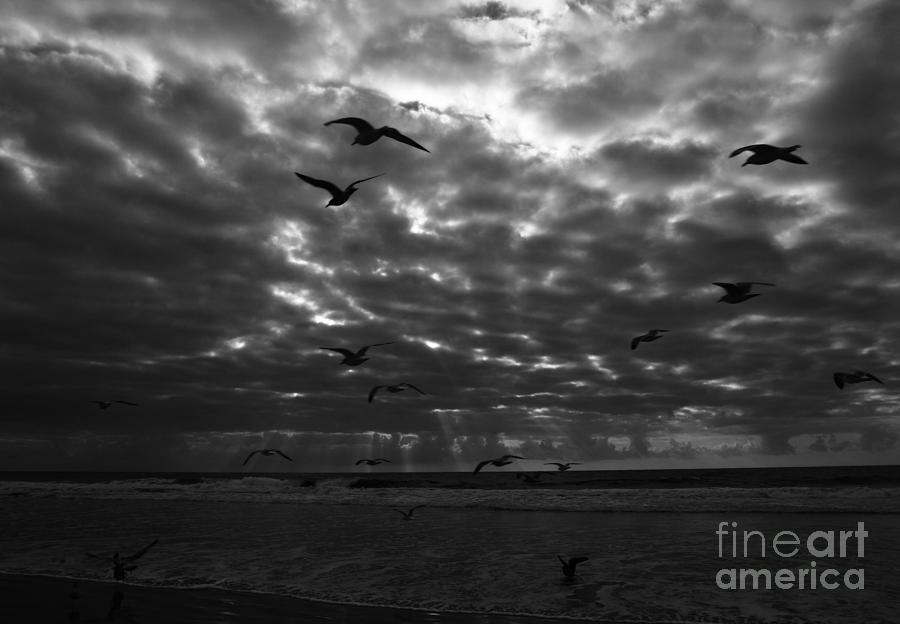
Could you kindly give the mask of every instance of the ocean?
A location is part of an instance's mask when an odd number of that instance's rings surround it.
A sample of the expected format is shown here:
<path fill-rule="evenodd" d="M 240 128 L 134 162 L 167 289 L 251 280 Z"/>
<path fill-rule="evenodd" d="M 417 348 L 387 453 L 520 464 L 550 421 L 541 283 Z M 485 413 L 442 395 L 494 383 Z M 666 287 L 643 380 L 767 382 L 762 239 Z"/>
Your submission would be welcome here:
<path fill-rule="evenodd" d="M 156 587 L 232 589 L 359 605 L 380 605 L 441 612 L 499 613 L 601 622 L 698 622 L 770 624 L 896 622 L 900 588 L 900 466 L 624 471 L 543 473 L 535 485 L 518 478 L 514 468 L 481 473 L 231 474 L 0 473 L 0 573 L 44 575 L 74 579 L 110 579 L 109 565 L 85 553 L 132 553 L 159 537 L 128 577 L 128 583 Z M 564 577 L 557 556 L 587 556 L 572 580 Z M 397 512 L 421 504 L 410 521 Z M 744 531 L 751 531 L 747 557 L 742 553 Z M 780 533 L 781 548 L 772 547 Z"/>

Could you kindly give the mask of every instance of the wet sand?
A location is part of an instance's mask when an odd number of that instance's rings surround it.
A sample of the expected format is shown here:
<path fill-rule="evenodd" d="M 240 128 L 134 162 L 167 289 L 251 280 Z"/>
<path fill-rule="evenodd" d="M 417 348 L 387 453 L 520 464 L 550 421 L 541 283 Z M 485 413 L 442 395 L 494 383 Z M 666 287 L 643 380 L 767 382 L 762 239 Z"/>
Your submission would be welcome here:
<path fill-rule="evenodd" d="M 216 589 L 178 589 L 147 587 L 113 582 L 77 581 L 55 577 L 0 574 L 0 622 L 56 623 L 121 622 L 199 624 L 287 624 L 317 622 L 327 623 L 416 624 L 431 623 L 454 624 L 559 624 L 570 620 L 484 614 L 443 613 L 415 610 L 327 603 L 283 596 Z"/>

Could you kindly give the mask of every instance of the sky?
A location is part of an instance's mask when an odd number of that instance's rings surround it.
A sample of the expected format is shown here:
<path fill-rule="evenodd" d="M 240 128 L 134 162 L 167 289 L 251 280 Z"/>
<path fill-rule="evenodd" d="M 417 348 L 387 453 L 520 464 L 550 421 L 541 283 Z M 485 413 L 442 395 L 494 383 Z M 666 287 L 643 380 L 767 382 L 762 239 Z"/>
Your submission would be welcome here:
<path fill-rule="evenodd" d="M 508 470 L 537 469 L 545 461 L 576 461 L 595 469 L 900 464 L 900 356 L 900 167 L 900 4 L 886 0 L 795 2 L 720 0 L 658 1 L 545 0 L 475 3 L 439 0 L 44 2 L 0 0 L 0 401 L 0 470 L 233 471 L 251 450 L 276 446 L 295 461 L 257 456 L 244 470 L 353 471 L 359 457 L 389 457 L 392 470 L 469 470 L 480 460 L 511 452 L 527 457 Z M 388 138 L 355 146 L 353 127 L 325 122 L 349 115 L 396 128 L 430 150 L 426 153 Z M 734 148 L 759 143 L 797 145 L 808 166 L 785 162 L 741 167 L 748 153 L 729 159 Z M 328 192 L 301 182 L 293 172 L 345 184 L 378 174 L 341 207 L 326 207 Z M 721 304 L 719 282 L 772 281 L 740 305 Z M 363 365 L 351 368 L 322 346 L 353 348 L 380 342 Z M 870 371 L 883 381 L 835 387 L 833 372 Z M 372 386 L 410 382 L 426 392 L 379 393 L 367 403 Z M 670 330 L 662 339 L 629 349 L 630 340 L 654 327 Z M 134 401 L 100 409 L 93 400 Z"/>

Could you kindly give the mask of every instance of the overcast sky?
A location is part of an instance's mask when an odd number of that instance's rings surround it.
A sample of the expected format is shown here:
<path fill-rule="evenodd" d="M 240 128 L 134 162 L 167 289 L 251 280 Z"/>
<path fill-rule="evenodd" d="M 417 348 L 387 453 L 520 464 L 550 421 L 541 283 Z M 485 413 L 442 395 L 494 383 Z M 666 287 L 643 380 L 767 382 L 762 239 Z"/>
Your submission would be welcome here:
<path fill-rule="evenodd" d="M 890 1 L 539 1 L 475 4 L 445 1 L 258 1 L 38 2 L 0 0 L 0 401 L 0 469 L 237 470 L 248 450 L 276 446 L 296 460 L 257 457 L 249 470 L 353 470 L 357 457 L 391 457 L 397 469 L 470 469 L 477 460 L 513 451 L 530 458 L 523 468 L 566 459 L 602 468 L 900 463 L 900 244 L 900 5 Z M 323 123 L 346 115 L 397 128 L 431 150 L 427 153 L 385 138 L 370 146 L 352 145 L 353 128 Z M 727 158 L 732 149 L 754 143 L 798 145 L 806 166 L 786 162 L 740 167 L 748 154 Z M 329 193 L 299 181 L 294 171 L 340 184 L 378 174 L 341 207 L 325 208 Z M 773 281 L 744 304 L 716 303 L 723 291 L 711 282 Z M 355 369 L 321 346 L 353 347 L 389 341 Z M 835 387 L 834 371 L 869 371 L 885 381 Z M 381 393 L 366 403 L 372 385 L 411 382 L 426 392 Z M 663 338 L 630 351 L 630 340 L 654 327 L 672 330 Z M 131 400 L 102 411 L 91 400 Z"/>

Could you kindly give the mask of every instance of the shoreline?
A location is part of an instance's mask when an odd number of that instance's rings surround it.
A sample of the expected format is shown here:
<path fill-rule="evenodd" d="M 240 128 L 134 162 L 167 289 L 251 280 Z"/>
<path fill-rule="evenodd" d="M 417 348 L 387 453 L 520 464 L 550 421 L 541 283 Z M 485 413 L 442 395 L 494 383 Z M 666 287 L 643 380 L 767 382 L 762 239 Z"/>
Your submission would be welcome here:
<path fill-rule="evenodd" d="M 586 620 L 518 614 L 439 611 L 425 609 L 338 603 L 274 594 L 209 587 L 201 588 L 176 588 L 148 586 L 101 580 L 84 580 L 53 576 L 0 573 L 0 614 L 4 621 L 27 622 L 95 622 L 118 621 L 175 622 L 182 624 L 241 624 L 327 622 L 365 622 L 375 624 L 419 624 L 426 623 L 461 624 L 559 624 Z"/>

